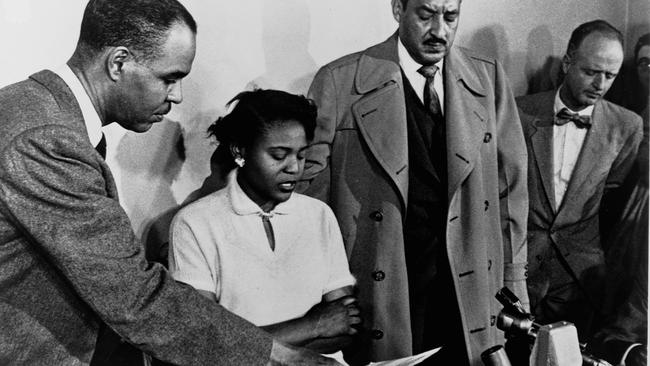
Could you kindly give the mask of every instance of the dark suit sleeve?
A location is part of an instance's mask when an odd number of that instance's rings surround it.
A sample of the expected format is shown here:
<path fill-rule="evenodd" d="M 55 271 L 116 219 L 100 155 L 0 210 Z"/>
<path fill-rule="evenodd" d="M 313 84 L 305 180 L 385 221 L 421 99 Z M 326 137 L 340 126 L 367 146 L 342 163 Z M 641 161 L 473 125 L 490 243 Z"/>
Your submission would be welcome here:
<path fill-rule="evenodd" d="M 505 73 L 498 61 L 496 65 L 495 92 L 498 161 L 499 171 L 499 187 L 501 226 L 504 244 L 504 282 L 517 296 L 527 308 L 529 303 L 526 285 L 527 267 L 527 228 L 528 206 L 527 173 L 527 152 L 517 107 Z"/>
<path fill-rule="evenodd" d="M 146 261 L 141 244 L 135 237 L 127 216 L 116 200 L 108 197 L 107 183 L 112 181 L 110 173 L 98 155 L 79 132 L 61 127 L 48 126 L 29 130 L 14 138 L 0 155 L 0 203 L 12 222 L 29 240 L 30 245 L 68 282 L 74 292 L 123 338 L 159 359 L 179 364 L 224 365 L 249 364 L 265 364 L 269 358 L 272 342 L 270 336 L 247 322 L 201 296 L 188 286 L 177 284 L 163 267 Z"/>
<path fill-rule="evenodd" d="M 331 179 L 329 163 L 331 151 L 331 147 L 335 134 L 338 118 L 336 96 L 336 88 L 331 70 L 326 66 L 318 71 L 310 87 L 308 94 L 309 97 L 314 100 L 318 108 L 318 115 L 314 138 L 306 154 L 305 170 L 299 190 L 311 196 L 319 199 L 325 202 L 329 202 L 330 179 Z"/>
<path fill-rule="evenodd" d="M 635 274 L 631 292 L 626 300 L 615 313 L 614 316 L 607 320 L 604 327 L 594 336 L 594 340 L 590 345 L 595 354 L 613 363 L 618 363 L 630 346 L 636 343 L 647 345 L 647 326 L 648 292 L 647 284 L 648 272 L 648 262 L 642 260 Z"/>

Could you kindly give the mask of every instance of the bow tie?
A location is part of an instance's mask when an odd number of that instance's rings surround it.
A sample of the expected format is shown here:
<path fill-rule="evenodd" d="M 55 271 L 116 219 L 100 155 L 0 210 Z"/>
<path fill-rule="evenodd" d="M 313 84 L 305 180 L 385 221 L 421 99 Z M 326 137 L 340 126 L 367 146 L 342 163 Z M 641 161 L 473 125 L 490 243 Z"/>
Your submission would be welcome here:
<path fill-rule="evenodd" d="M 585 128 L 587 129 L 591 127 L 591 122 L 589 116 L 582 116 L 577 113 L 573 113 L 567 108 L 562 108 L 556 115 L 555 121 L 555 125 L 561 126 L 571 122 L 575 124 L 577 128 Z"/>

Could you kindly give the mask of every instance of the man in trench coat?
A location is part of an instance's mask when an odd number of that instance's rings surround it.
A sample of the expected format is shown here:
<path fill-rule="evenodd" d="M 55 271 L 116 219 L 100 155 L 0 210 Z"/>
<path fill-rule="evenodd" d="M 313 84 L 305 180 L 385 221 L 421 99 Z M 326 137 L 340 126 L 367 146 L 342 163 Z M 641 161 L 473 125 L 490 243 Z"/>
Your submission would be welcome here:
<path fill-rule="evenodd" d="M 452 44 L 460 10 L 460 0 L 393 0 L 392 8 L 400 29 L 384 42 L 327 64 L 318 71 L 309 91 L 319 108 L 316 136 L 307 156 L 305 177 L 306 192 L 329 203 L 339 220 L 352 270 L 358 281 L 360 305 L 364 312 L 364 328 L 358 341 L 345 355 L 352 364 L 402 357 L 441 345 L 448 354 L 437 359 L 438 364 L 481 365 L 480 352 L 503 341 L 503 334 L 496 328 L 495 319 L 501 308 L 493 296 L 505 284 L 527 305 L 526 278 L 527 153 L 516 107 L 505 73 L 499 62 Z M 437 94 L 445 117 L 436 121 L 430 105 L 432 91 L 421 91 L 432 84 L 422 78 L 419 85 L 414 69 L 432 64 L 439 65 Z"/>

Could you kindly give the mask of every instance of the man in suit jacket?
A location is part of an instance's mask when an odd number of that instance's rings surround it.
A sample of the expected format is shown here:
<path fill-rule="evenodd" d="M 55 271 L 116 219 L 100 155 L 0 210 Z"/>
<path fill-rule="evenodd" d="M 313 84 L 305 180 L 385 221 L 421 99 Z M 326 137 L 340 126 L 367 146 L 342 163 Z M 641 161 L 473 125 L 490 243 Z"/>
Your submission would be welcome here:
<path fill-rule="evenodd" d="M 70 61 L 55 72 L 47 70 L 34 74 L 28 80 L 0 89 L 0 286 L 0 364 L 87 365 L 91 363 L 111 364 L 112 354 L 95 352 L 99 327 L 110 328 L 127 342 L 160 359 L 176 364 L 243 365 L 325 361 L 321 356 L 287 347 L 273 341 L 268 334 L 204 298 L 189 286 L 176 283 L 163 267 L 146 261 L 141 244 L 135 237 L 126 214 L 119 205 L 116 186 L 108 166 L 98 151 L 106 149 L 101 127 L 113 121 L 130 130 L 142 133 L 161 120 L 173 104 L 182 102 L 180 82 L 190 71 L 195 52 L 196 23 L 185 8 L 175 0 L 90 0 L 84 13 L 79 43 Z"/>
<path fill-rule="evenodd" d="M 444 347 L 434 362 L 438 364 L 481 365 L 480 352 L 503 341 L 503 335 L 494 325 L 500 307 L 493 296 L 505 283 L 526 303 L 525 275 L 526 255 L 526 151 L 515 103 L 504 72 L 498 61 L 452 45 L 460 11 L 460 0 L 392 0 L 392 8 L 399 30 L 384 42 L 332 62 L 319 70 L 309 91 L 319 107 L 317 134 L 306 161 L 307 192 L 330 203 L 340 223 L 352 271 L 358 281 L 360 305 L 364 313 L 364 330 L 358 342 L 345 356 L 354 363 L 400 357 L 438 346 Z"/>
<path fill-rule="evenodd" d="M 528 180 L 530 207 L 528 223 L 528 251 L 529 271 L 528 286 L 532 311 L 538 322 L 544 324 L 562 320 L 574 322 L 581 339 L 590 336 L 593 316 L 597 314 L 603 285 L 604 257 L 599 234 L 599 216 L 601 199 L 605 191 L 620 186 L 634 161 L 642 134 L 641 118 L 630 111 L 602 99 L 616 76 L 623 61 L 622 34 L 605 21 L 597 20 L 580 25 L 572 34 L 562 66 L 565 76 L 558 90 L 522 97 L 518 103 L 529 154 L 529 175 Z"/>

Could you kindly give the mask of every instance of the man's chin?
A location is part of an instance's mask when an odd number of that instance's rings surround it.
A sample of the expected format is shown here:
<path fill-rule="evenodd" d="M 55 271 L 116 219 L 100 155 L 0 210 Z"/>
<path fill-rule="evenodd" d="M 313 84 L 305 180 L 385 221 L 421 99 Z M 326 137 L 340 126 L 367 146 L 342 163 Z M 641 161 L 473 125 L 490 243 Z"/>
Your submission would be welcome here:
<path fill-rule="evenodd" d="M 421 52 L 419 56 L 420 60 L 415 60 L 422 65 L 432 65 L 438 62 L 444 58 L 446 54 L 446 49 L 439 51 L 429 51 Z"/>
<path fill-rule="evenodd" d="M 153 122 L 140 122 L 138 123 L 133 123 L 126 125 L 120 125 L 124 128 L 130 131 L 138 133 L 143 133 L 149 131 L 153 125 Z"/>

